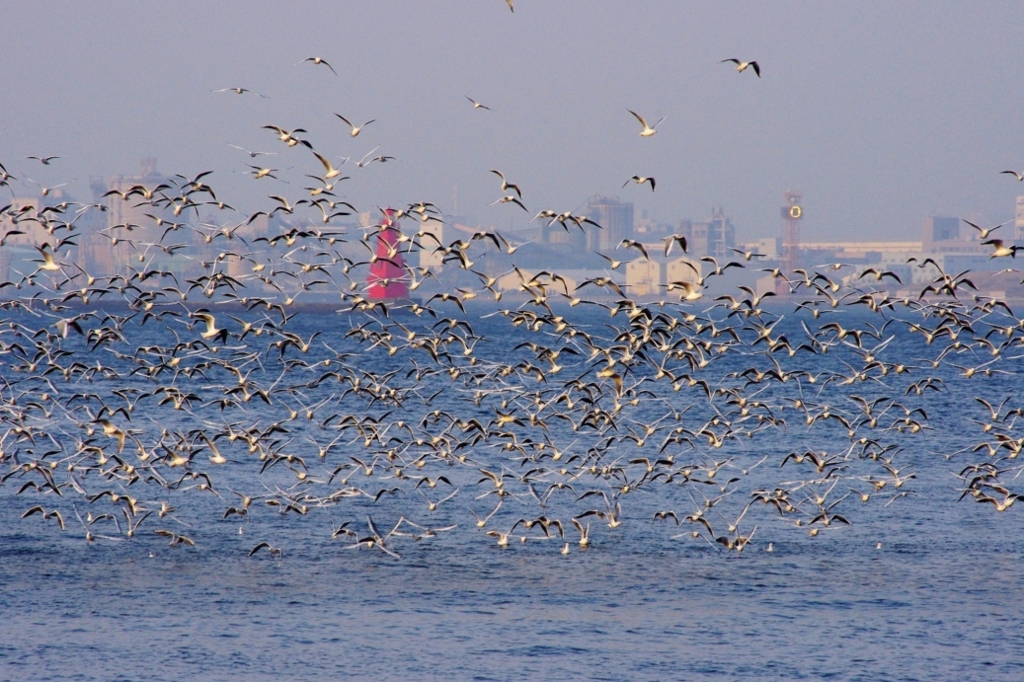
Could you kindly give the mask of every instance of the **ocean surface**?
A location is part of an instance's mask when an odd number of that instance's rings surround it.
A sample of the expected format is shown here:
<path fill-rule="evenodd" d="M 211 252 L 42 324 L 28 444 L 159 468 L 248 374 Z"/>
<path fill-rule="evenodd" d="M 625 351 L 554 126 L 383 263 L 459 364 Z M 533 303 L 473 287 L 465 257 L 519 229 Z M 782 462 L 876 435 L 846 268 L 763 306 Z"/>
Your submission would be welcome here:
<path fill-rule="evenodd" d="M 470 307 L 472 365 L 459 342 L 448 343 L 452 358 L 434 363 L 423 349 L 396 351 L 350 331 L 367 323 L 354 314 L 304 311 L 286 327 L 304 340 L 320 331 L 307 354 L 272 346 L 280 334 L 227 342 L 222 349 L 177 352 L 201 371 L 190 376 L 149 370 L 139 346 L 173 347 L 176 338 L 197 335 L 181 321 L 124 325 L 125 341 L 93 346 L 86 333 L 54 341 L 88 366 L 98 362 L 114 371 L 33 377 L 16 350 L 4 354 L 5 406 L 47 434 L 29 443 L 5 426 L 0 506 L 0 680 L 357 679 L 591 679 L 1024 680 L 1022 504 L 1003 511 L 971 494 L 964 468 L 998 462 L 1000 484 L 1012 489 L 1019 474 L 1011 450 L 974 449 L 1000 433 L 1015 439 L 1013 415 L 994 426 L 978 396 L 1004 411 L 1024 405 L 1013 348 L 999 356 L 1001 373 L 964 372 L 989 360 L 973 343 L 929 365 L 952 340 L 929 343 L 900 321 L 863 345 L 888 364 L 914 367 L 858 379 L 865 353 L 837 339 L 828 352 L 765 353 L 749 320 L 713 314 L 744 340 L 703 367 L 677 370 L 734 392 L 709 397 L 702 387 L 655 379 L 651 362 L 625 373 L 621 390 L 585 354 L 557 358 L 566 368 L 538 379 L 533 370 L 473 377 L 474 371 L 526 362 L 548 369 L 523 341 L 555 341 L 554 324 L 539 333 Z M 588 408 L 564 402 L 538 410 L 530 391 L 553 391 L 578 375 L 599 383 L 615 426 L 588 430 L 579 423 Z M 859 309 L 820 319 L 778 303 L 776 330 L 792 343 L 834 318 L 856 329 L 884 321 Z M 252 386 L 293 389 L 223 407 L 213 402 L 236 386 L 232 371 L 214 361 L 229 353 Z M 571 311 L 577 326 L 612 342 L 632 322 L 604 313 Z M 260 434 L 259 460 L 242 437 L 215 440 L 227 463 L 215 466 L 205 437 L 278 424 L 285 430 Z M 130 434 L 122 451 L 99 427 L 98 407 L 135 401 L 133 411 L 106 416 Z M 46 415 L 29 403 L 52 391 L 92 393 Z M 50 459 L 62 494 L 24 487 Z M 808 374 L 746 385 L 745 368 L 774 368 Z M 388 321 L 425 334 L 438 321 L 394 310 Z M 433 449 L 415 440 L 441 431 L 452 440 L 445 455 L 415 461 Z M 399 393 L 352 391 L 353 379 L 320 378 L 340 366 L 363 387 L 382 381 Z M 169 392 L 142 395 L 168 385 L 198 397 L 177 410 Z M 34 505 L 61 510 L 66 531 L 40 513 L 21 518 Z M 836 458 L 821 468 L 789 457 L 808 451 Z M 541 516 L 562 521 L 564 534 L 520 522 Z M 774 489 L 786 489 L 793 510 L 760 501 Z M 473 430 L 449 423 L 473 418 L 492 433 L 471 443 Z M 345 415 L 380 419 L 377 427 L 343 428 Z M 676 423 L 687 428 L 691 441 L 662 444 Z M 859 399 L 875 403 L 876 425 L 866 424 Z M 589 546 L 581 548 L 572 517 L 589 529 Z M 178 447 L 192 459 L 182 467 L 166 464 Z M 161 478 L 133 480 L 124 462 Z M 531 407 L 547 420 L 542 430 L 525 421 Z M 377 532 L 386 539 L 387 553 L 363 541 Z M 9 320 L 33 328 L 25 312 L 8 312 Z M 917 393 L 910 385 L 928 377 L 936 387 Z M 502 494 L 487 473 L 507 473 Z M 501 414 L 517 414 L 522 423 L 494 424 Z M 246 514 L 224 514 L 250 496 Z M 490 531 L 511 534 L 505 548 Z M 680 523 L 655 516 L 671 509 Z M 708 524 L 683 519 L 700 511 Z M 339 436 L 323 458 L 316 451 Z M 743 537 L 742 552 L 725 546 Z"/>

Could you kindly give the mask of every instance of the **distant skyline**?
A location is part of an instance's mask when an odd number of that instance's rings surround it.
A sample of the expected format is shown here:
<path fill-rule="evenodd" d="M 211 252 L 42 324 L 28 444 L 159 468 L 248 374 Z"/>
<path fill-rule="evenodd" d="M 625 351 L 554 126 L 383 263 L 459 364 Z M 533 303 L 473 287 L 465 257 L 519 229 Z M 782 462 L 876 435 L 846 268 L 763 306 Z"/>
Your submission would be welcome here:
<path fill-rule="evenodd" d="M 157 157 L 161 173 L 191 175 L 208 169 L 219 196 L 247 214 L 267 206 L 269 193 L 301 199 L 306 174 L 322 174 L 323 166 L 302 146 L 287 148 L 264 124 L 308 130 L 304 137 L 336 165 L 348 155 L 342 196 L 362 210 L 429 200 L 450 211 L 456 186 L 460 212 L 502 229 L 521 229 L 539 209 L 576 210 L 593 194 L 618 196 L 658 221 L 705 220 L 720 205 L 736 226 L 739 241 L 781 235 L 779 208 L 787 188 L 804 193 L 804 240 L 919 239 L 923 216 L 937 214 L 1000 222 L 1012 218 L 1015 200 L 1024 185 L 999 171 L 1024 169 L 1024 105 L 1017 86 L 1024 49 L 1024 13 L 1012 2 L 679 3 L 670 1 L 565 3 L 519 0 L 512 15 L 503 0 L 465 0 L 443 3 L 323 2 L 285 10 L 277 3 L 237 2 L 175 4 L 7 2 L 0 32 L 5 54 L 0 84 L 0 161 L 13 174 L 90 199 L 89 177 L 136 173 L 141 157 Z M 520 186 L 529 214 L 512 204 L 488 205 L 504 194 L 492 167 Z M 627 108 L 662 124 L 646 139 Z M 727 59 L 758 60 L 762 75 L 737 71 Z M 354 162 L 374 151 L 397 159 L 356 169 Z M 249 176 L 248 164 L 275 168 L 282 181 Z M 657 178 L 657 190 L 623 181 L 636 174 Z M 376 118 L 354 138 L 335 112 L 358 124 Z M 278 154 L 253 159 L 228 144 Z M 300 61 L 313 55 L 326 59 L 339 75 L 320 65 Z M 25 156 L 61 156 L 46 167 Z M 267 96 L 219 91 L 238 86 Z M 491 108 L 476 110 L 467 96 Z M 27 180 L 19 194 L 36 190 Z"/>

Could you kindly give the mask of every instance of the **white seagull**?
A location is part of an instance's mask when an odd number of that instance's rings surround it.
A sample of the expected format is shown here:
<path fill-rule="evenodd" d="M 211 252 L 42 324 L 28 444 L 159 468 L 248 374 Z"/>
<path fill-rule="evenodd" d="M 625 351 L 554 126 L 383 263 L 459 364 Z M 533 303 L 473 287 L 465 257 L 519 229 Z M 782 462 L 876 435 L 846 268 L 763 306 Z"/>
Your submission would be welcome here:
<path fill-rule="evenodd" d="M 627 109 L 627 111 L 635 117 L 639 121 L 643 128 L 639 135 L 642 137 L 648 137 L 654 135 L 656 132 L 656 126 L 666 119 L 663 117 L 656 122 L 653 126 L 649 125 L 644 118 L 635 112 Z"/>
<path fill-rule="evenodd" d="M 736 70 L 739 74 L 748 68 L 752 68 L 756 75 L 760 78 L 760 71 L 758 63 L 755 61 L 746 62 L 734 58 L 722 60 L 720 63 L 730 62 L 736 64 Z"/>
<path fill-rule="evenodd" d="M 306 62 L 311 62 L 315 65 L 326 65 L 337 77 L 337 73 L 331 64 L 321 57 L 318 56 L 314 57 L 309 57 L 297 63 L 296 65 Z"/>
<path fill-rule="evenodd" d="M 323 177 L 324 181 L 337 177 L 341 175 L 341 171 L 333 167 L 329 160 L 314 151 L 313 154 L 321 163 L 325 169 L 325 173 Z"/>
<path fill-rule="evenodd" d="M 656 182 L 654 177 L 643 177 L 638 175 L 634 175 L 622 185 L 623 189 L 627 185 L 632 181 L 639 185 L 645 183 L 649 183 L 652 191 L 654 191 Z"/>
<path fill-rule="evenodd" d="M 375 122 L 375 119 L 372 119 L 366 122 L 359 126 L 356 126 L 350 122 L 347 118 L 339 114 L 335 113 L 335 116 L 343 121 L 351 127 L 350 137 L 356 137 L 366 125 Z"/>
<path fill-rule="evenodd" d="M 262 98 L 270 99 L 269 97 L 260 93 L 251 90 L 247 88 L 241 87 L 230 87 L 211 91 L 216 93 L 229 92 L 233 92 L 240 95 L 247 93 L 256 95 Z"/>

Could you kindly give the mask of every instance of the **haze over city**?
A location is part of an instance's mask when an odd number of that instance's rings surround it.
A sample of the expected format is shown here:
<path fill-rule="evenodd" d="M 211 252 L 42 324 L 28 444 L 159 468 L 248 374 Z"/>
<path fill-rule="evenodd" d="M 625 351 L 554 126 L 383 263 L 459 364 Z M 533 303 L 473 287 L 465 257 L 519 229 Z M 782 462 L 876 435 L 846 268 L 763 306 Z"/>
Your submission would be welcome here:
<path fill-rule="evenodd" d="M 1020 96 L 1021 2 L 721 2 L 552 0 L 92 3 L 7 1 L 0 25 L 0 403 L 0 679 L 783 679 L 1023 680 L 1024 506 L 1024 271 L 1024 161 Z"/>
<path fill-rule="evenodd" d="M 540 209 L 578 210 L 594 194 L 618 196 L 659 221 L 706 220 L 722 206 L 742 241 L 782 235 L 779 209 L 785 189 L 803 191 L 804 240 L 919 239 L 922 217 L 937 214 L 1000 222 L 1011 218 L 1019 184 L 999 171 L 1024 167 L 1019 138 L 1024 112 L 1013 84 L 1022 55 L 1024 22 L 1016 2 L 965 4 L 952 2 L 862 3 L 562 3 L 517 1 L 514 23 L 504 3 L 469 0 L 449 3 L 316 3 L 285 9 L 274 3 L 12 3 L 5 6 L 3 75 L 0 79 L 0 158 L 21 181 L 17 194 L 60 183 L 70 195 L 88 201 L 90 177 L 137 174 L 141 157 L 155 157 L 163 174 L 210 171 L 220 198 L 248 212 L 267 207 L 267 194 L 300 195 L 302 175 L 322 170 L 311 154 L 284 149 L 264 124 L 306 128 L 309 140 L 335 163 L 352 156 L 343 197 L 362 211 L 425 200 L 484 224 L 517 232 Z M 529 214 L 509 205 L 488 205 L 502 195 L 489 168 L 498 168 L 521 187 Z M 230 145 L 281 153 L 256 161 L 280 169 L 280 181 L 253 182 L 245 163 L 256 162 Z M 661 122 L 654 137 L 642 140 L 628 108 Z M 760 62 L 761 78 L 719 61 L 733 57 Z M 353 164 L 373 149 L 396 160 L 356 169 Z M 354 139 L 334 112 L 359 122 L 377 119 Z M 624 182 L 633 174 L 657 177 L 657 190 Z M 46 167 L 23 158 L 30 155 L 62 157 Z M 326 59 L 339 75 L 301 59 Z M 215 89 L 246 87 L 266 97 Z M 466 96 L 491 108 L 475 110 Z"/>

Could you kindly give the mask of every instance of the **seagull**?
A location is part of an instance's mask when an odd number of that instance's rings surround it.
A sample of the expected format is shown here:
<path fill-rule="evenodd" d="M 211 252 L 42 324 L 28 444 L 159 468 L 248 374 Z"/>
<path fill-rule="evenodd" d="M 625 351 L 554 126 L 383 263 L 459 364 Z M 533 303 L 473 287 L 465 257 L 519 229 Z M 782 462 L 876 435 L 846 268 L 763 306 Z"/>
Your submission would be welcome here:
<path fill-rule="evenodd" d="M 443 503 L 453 498 L 458 494 L 459 490 L 457 489 L 445 497 L 435 502 L 429 498 L 421 491 L 416 491 L 428 502 L 428 512 L 434 512 Z"/>
<path fill-rule="evenodd" d="M 240 95 L 247 93 L 256 95 L 262 98 L 270 99 L 267 96 L 249 89 L 241 87 L 230 87 L 211 91 L 216 93 L 229 92 L 233 92 Z"/>
<path fill-rule="evenodd" d="M 579 542 L 580 547 L 586 549 L 589 545 L 589 529 L 590 531 L 589 523 L 585 528 L 575 517 L 570 520 L 580 533 L 581 536 Z"/>
<path fill-rule="evenodd" d="M 999 173 L 1002 174 L 1010 174 L 1014 176 L 1018 182 L 1024 181 L 1024 173 L 1020 173 L 1016 171 L 1012 170 L 1006 170 Z M 34 158 L 32 157 L 25 157 L 28 158 Z"/>
<path fill-rule="evenodd" d="M 597 251 L 594 251 L 595 254 L 599 256 L 605 260 L 609 262 L 609 267 L 613 270 L 617 270 L 623 263 L 624 261 L 616 260 L 608 256 Z"/>
<path fill-rule="evenodd" d="M 364 123 L 360 126 L 356 126 L 351 123 L 348 119 L 343 116 L 339 114 L 335 113 L 335 117 L 336 116 L 350 126 L 351 130 L 350 135 L 352 137 L 356 137 L 366 125 L 375 122 L 375 119 L 372 119 Z"/>
<path fill-rule="evenodd" d="M 217 329 L 216 324 L 215 317 L 208 311 L 204 309 L 200 309 L 193 313 L 192 316 L 200 319 L 205 322 L 207 327 L 206 331 L 201 333 L 201 337 L 206 340 L 221 337 L 221 343 L 227 342 L 228 332 L 226 329 Z"/>
<path fill-rule="evenodd" d="M 315 65 L 326 65 L 337 77 L 337 73 L 331 64 L 321 57 L 318 56 L 314 57 L 310 57 L 300 61 L 296 65 L 306 62 L 311 62 Z"/>
<path fill-rule="evenodd" d="M 487 523 L 501 507 L 503 503 L 503 499 L 499 497 L 499 502 L 491 512 L 484 517 L 480 517 L 477 513 L 470 508 L 470 512 L 476 519 L 475 527 L 483 529 Z"/>
<path fill-rule="evenodd" d="M 730 62 L 736 64 L 736 70 L 739 74 L 749 67 L 752 68 L 756 75 L 760 78 L 760 71 L 758 63 L 755 61 L 745 62 L 734 58 L 722 60 L 720 63 Z"/>
<path fill-rule="evenodd" d="M 269 124 L 260 127 L 276 131 L 281 141 L 285 143 L 290 147 L 295 146 L 300 143 L 305 145 L 311 148 L 311 145 L 306 141 L 293 137 L 297 133 L 307 133 L 305 129 L 299 128 L 289 131 L 275 125 Z"/>
<path fill-rule="evenodd" d="M 23 519 L 37 513 L 41 515 L 44 520 L 48 520 L 51 518 L 56 518 L 61 531 L 65 529 L 65 524 L 62 516 L 58 510 L 54 509 L 48 512 L 41 506 L 35 506 L 23 513 L 21 517 Z"/>
<path fill-rule="evenodd" d="M 643 127 L 642 131 L 638 134 L 642 137 L 648 137 L 654 135 L 656 132 L 656 126 L 666 119 L 663 117 L 652 126 L 649 125 L 644 118 L 635 112 L 627 109 L 627 111 L 635 117 Z"/>
<path fill-rule="evenodd" d="M 508 195 L 498 199 L 489 205 L 494 205 L 500 203 L 514 203 L 524 210 L 528 212 L 528 210 L 518 198 L 514 195 Z"/>
<path fill-rule="evenodd" d="M 490 169 L 490 172 L 496 174 L 501 178 L 502 182 L 501 187 L 502 191 L 507 191 L 511 189 L 516 192 L 520 199 L 522 198 L 522 194 L 520 188 L 515 184 L 507 182 L 506 178 L 500 170 Z"/>
<path fill-rule="evenodd" d="M 364 163 L 357 166 L 361 168 L 375 161 L 382 163 L 385 163 L 390 160 L 397 160 L 397 158 L 393 156 L 383 155 L 375 157 Z"/>
<path fill-rule="evenodd" d="M 357 168 L 362 168 L 377 160 L 383 164 L 389 160 L 396 160 L 396 157 L 384 155 L 381 155 L 367 160 L 368 157 L 379 149 L 379 145 L 363 156 L 356 164 Z"/>
<path fill-rule="evenodd" d="M 252 158 L 255 158 L 260 155 L 276 155 L 278 152 L 273 152 L 251 151 L 242 147 L 229 143 L 228 143 L 230 147 L 241 150 L 247 154 Z"/>
<path fill-rule="evenodd" d="M 622 185 L 623 189 L 630 181 L 634 181 L 637 184 L 649 183 L 651 188 L 652 192 L 655 190 L 655 186 L 656 182 L 654 177 L 643 177 L 638 175 L 634 175 Z"/>
<path fill-rule="evenodd" d="M 702 297 L 703 295 L 702 291 L 693 283 L 686 281 L 677 281 L 675 282 L 671 282 L 667 287 L 667 291 L 682 289 L 684 293 L 681 295 L 681 299 L 687 301 L 693 301 Z"/>
<path fill-rule="evenodd" d="M 176 546 L 183 544 L 194 547 L 196 542 L 187 536 L 178 534 L 165 529 L 157 529 L 152 532 L 158 535 L 171 538 L 170 542 L 170 546 Z"/>
<path fill-rule="evenodd" d="M 670 253 L 674 245 L 678 244 L 684 252 L 687 251 L 687 241 L 685 237 L 681 235 L 675 234 L 668 237 L 664 238 L 665 248 L 664 255 L 667 257 Z"/>
<path fill-rule="evenodd" d="M 1000 257 L 1015 257 L 1017 251 L 1023 248 L 1015 245 L 1009 246 L 1004 246 L 1003 240 L 997 239 L 993 239 L 981 242 L 986 245 L 991 245 L 995 248 L 993 252 L 990 256 L 990 259 Z"/>
<path fill-rule="evenodd" d="M 40 161 L 44 165 L 50 165 L 50 162 L 56 159 L 62 158 L 63 157 L 55 156 L 42 157 L 36 156 L 27 156 L 26 159 L 32 159 Z"/>
<path fill-rule="evenodd" d="M 624 246 L 627 248 L 634 248 L 640 251 L 647 260 L 651 260 L 649 254 L 645 246 L 640 242 L 628 239 L 623 239 L 616 248 Z"/>
<path fill-rule="evenodd" d="M 314 151 L 313 154 L 321 163 L 325 167 L 325 172 L 323 179 L 326 181 L 341 175 L 341 171 L 333 167 L 329 160 Z"/>
<path fill-rule="evenodd" d="M 1009 223 L 1009 221 L 1007 221 L 994 227 L 984 229 L 968 220 L 964 219 L 961 220 L 979 232 L 978 238 L 982 240 L 987 239 L 991 233 Z"/>
<path fill-rule="evenodd" d="M 273 547 L 267 542 L 261 542 L 250 551 L 248 556 L 252 557 L 254 555 L 261 549 L 267 549 L 271 556 L 283 557 L 282 550 L 279 548 Z"/>
<path fill-rule="evenodd" d="M 881 282 L 884 277 L 888 276 L 901 285 L 902 281 L 899 276 L 891 271 L 881 271 L 874 268 L 868 268 L 856 278 L 860 279 L 868 275 L 873 275 L 876 281 Z"/>
<path fill-rule="evenodd" d="M 61 269 L 60 265 L 54 261 L 54 254 L 49 250 L 50 246 L 48 243 L 44 243 L 41 247 L 35 247 L 39 251 L 43 258 L 42 263 L 38 268 L 39 270 L 48 271 L 56 271 Z"/>
<path fill-rule="evenodd" d="M 468 96 L 463 96 L 472 103 L 474 109 L 484 109 L 490 111 L 490 107 L 487 106 L 473 99 Z"/>
<path fill-rule="evenodd" d="M 48 187 L 46 187 L 39 183 L 26 176 L 26 180 L 31 183 L 36 185 L 39 189 L 42 196 L 48 196 L 51 191 L 70 184 L 71 181 Z"/>
<path fill-rule="evenodd" d="M 277 169 L 262 167 L 247 164 L 247 166 L 253 169 L 252 175 L 256 179 L 260 179 L 265 177 L 269 177 L 273 179 L 279 179 L 271 173 L 276 172 L 280 169 Z"/>
<path fill-rule="evenodd" d="M 749 261 L 753 258 L 761 258 L 768 256 L 754 251 L 744 251 L 740 249 L 731 248 L 732 251 L 743 256 L 745 261 Z"/>

